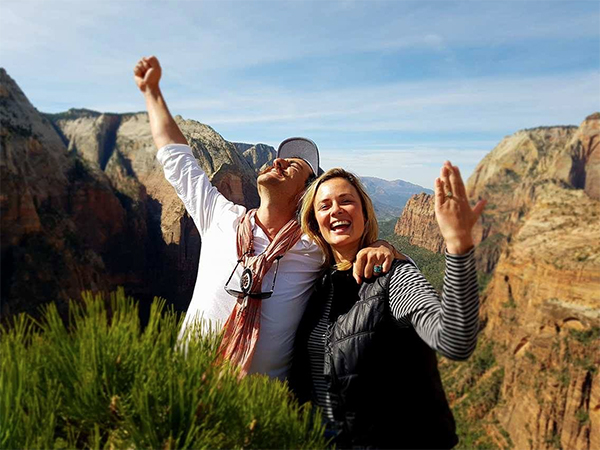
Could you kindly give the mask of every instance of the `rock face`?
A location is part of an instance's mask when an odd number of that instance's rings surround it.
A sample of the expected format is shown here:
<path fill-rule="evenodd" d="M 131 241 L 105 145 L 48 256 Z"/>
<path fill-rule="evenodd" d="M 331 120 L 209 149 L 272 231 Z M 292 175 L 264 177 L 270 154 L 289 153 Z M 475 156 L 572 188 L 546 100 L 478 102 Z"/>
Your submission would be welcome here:
<path fill-rule="evenodd" d="M 276 149 L 265 144 L 254 144 L 256 145 L 241 143 L 234 143 L 236 150 L 241 154 L 251 167 L 253 167 L 257 174 L 263 169 L 270 165 L 275 158 L 277 153 Z"/>
<path fill-rule="evenodd" d="M 535 204 L 539 194 L 554 185 L 567 190 L 584 189 L 590 198 L 598 200 L 595 184 L 600 172 L 597 162 L 600 117 L 597 113 L 585 119 L 580 127 L 542 127 L 518 132 L 514 135 L 506 138 L 480 162 L 466 185 L 470 199 L 487 198 L 488 205 L 482 219 L 481 227 L 477 229 L 477 238 L 482 241 L 481 258 L 487 260 L 485 270 L 490 274 L 502 251 L 527 218 L 528 213 Z"/>
<path fill-rule="evenodd" d="M 27 311 L 35 315 L 40 304 L 55 300 L 64 313 L 65 299 L 79 297 L 82 288 L 103 289 L 109 286 L 111 279 L 101 255 L 106 245 L 123 231 L 127 213 L 113 192 L 107 179 L 101 172 L 90 169 L 76 154 L 69 154 L 61 138 L 48 119 L 38 113 L 15 83 L 2 68 L 0 72 L 0 136 L 1 142 L 0 175 L 2 179 L 1 205 L 2 245 L 2 315 L 4 319 L 12 313 Z M 78 233 L 90 220 L 93 215 L 94 233 Z"/>
<path fill-rule="evenodd" d="M 553 448 L 549 443 L 559 443 L 561 448 L 584 449 L 600 448 L 600 388 L 597 371 L 600 364 L 599 346 L 600 312 L 600 233 L 598 225 L 600 214 L 599 202 L 589 198 L 583 190 L 568 190 L 551 184 L 538 194 L 524 224 L 515 235 L 498 262 L 491 282 L 483 298 L 482 318 L 487 323 L 483 334 L 493 340 L 499 350 L 495 355 L 506 371 L 501 393 L 505 401 L 494 410 L 494 415 L 509 434 L 516 448 Z"/>
<path fill-rule="evenodd" d="M 200 245 L 199 235 L 174 190 L 166 181 L 156 159 L 147 114 L 104 114 L 87 110 L 71 110 L 63 114 L 43 115 L 34 108 L 13 80 L 1 69 L 0 74 L 0 135 L 1 143 L 0 174 L 2 181 L 0 198 L 2 235 L 2 318 L 24 311 L 37 316 L 39 304 L 55 301 L 64 314 L 68 298 L 78 299 L 82 290 L 112 290 L 122 284 L 128 293 L 142 300 L 142 308 L 156 295 L 163 296 L 180 310 L 187 307 L 196 277 Z M 230 200 L 252 207 L 259 205 L 254 171 L 234 147 L 211 128 L 197 122 L 176 117 L 177 122 L 188 139 L 198 161 L 213 183 Z"/>
<path fill-rule="evenodd" d="M 468 196 L 473 201 L 485 197 L 488 201 L 481 223 L 474 233 L 481 242 L 476 252 L 479 271 L 492 278 L 482 296 L 482 340 L 494 343 L 494 357 L 498 365 L 487 378 L 500 374 L 499 402 L 483 415 L 472 407 L 466 408 L 497 446 L 530 449 L 568 448 L 573 449 L 600 449 L 600 387 L 597 374 L 600 361 L 600 206 L 598 195 L 598 141 L 600 137 L 600 113 L 587 117 L 579 127 L 544 127 L 521 131 L 505 139 L 482 160 L 467 183 Z M 409 236 L 417 244 L 435 251 L 439 248 L 439 231 L 422 232 L 433 227 L 433 198 L 412 198 L 397 224 L 396 231 Z M 469 383 L 485 386 L 486 378 L 474 376 Z M 453 407 L 460 408 L 465 396 L 453 400 Z"/>
<path fill-rule="evenodd" d="M 436 221 L 434 209 L 433 196 L 425 193 L 421 193 L 413 196 L 409 199 L 401 215 L 397 222 L 394 230 L 395 234 L 403 236 L 409 236 L 409 240 L 412 245 L 416 245 L 438 253 L 443 252 L 445 244 Z"/>
<path fill-rule="evenodd" d="M 581 126 L 543 127 L 520 131 L 504 139 L 479 164 L 467 182 L 468 196 L 473 203 L 484 197 L 488 202 L 481 221 L 474 230 L 475 241 L 480 244 L 478 250 L 478 267 L 488 274 L 492 272 L 504 248 L 523 223 L 527 214 L 535 202 L 537 194 L 549 184 L 559 185 L 567 189 L 582 189 L 590 198 L 598 200 L 598 178 L 600 174 L 599 159 L 600 113 L 596 113 L 585 119 Z M 440 237 L 433 213 L 433 196 L 411 198 L 396 226 L 396 233 L 410 238 L 410 242 L 437 252 L 441 248 L 438 244 Z"/>

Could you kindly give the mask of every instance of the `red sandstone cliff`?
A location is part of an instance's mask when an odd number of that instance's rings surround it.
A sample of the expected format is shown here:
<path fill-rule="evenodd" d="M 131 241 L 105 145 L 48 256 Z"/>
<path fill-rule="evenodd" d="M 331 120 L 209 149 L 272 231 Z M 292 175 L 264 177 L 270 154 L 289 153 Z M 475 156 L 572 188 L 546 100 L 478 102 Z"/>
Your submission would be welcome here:
<path fill-rule="evenodd" d="M 396 223 L 394 230 L 395 234 L 403 236 L 409 236 L 411 245 L 416 245 L 438 253 L 443 252 L 445 244 L 436 221 L 434 207 L 433 196 L 425 193 L 421 193 L 412 196 L 408 201 L 402 212 L 401 216 Z"/>
<path fill-rule="evenodd" d="M 505 139 L 480 162 L 467 184 L 470 199 L 486 198 L 488 203 L 475 237 L 481 241 L 477 249 L 478 268 L 493 277 L 482 297 L 482 341 L 492 346 L 494 363 L 477 370 L 450 366 L 445 379 L 453 387 L 458 376 L 460 388 L 449 390 L 461 394 L 451 402 L 469 420 L 476 421 L 496 446 L 524 449 L 600 449 L 600 389 L 598 374 L 600 363 L 600 212 L 598 151 L 600 135 L 600 113 L 589 116 L 579 127 L 544 127 L 521 131 Z M 412 242 L 435 251 L 441 251 L 440 238 L 432 213 L 433 197 L 414 196 L 396 225 L 396 232 L 410 237 Z M 490 379 L 498 381 L 498 394 L 479 402 L 469 397 L 469 391 L 489 396 Z"/>
<path fill-rule="evenodd" d="M 539 193 L 524 223 L 500 258 L 483 299 L 482 317 L 485 322 L 484 336 L 494 341 L 497 349 L 496 356 L 505 372 L 502 394 L 503 402 L 494 409 L 493 415 L 509 434 L 516 448 L 552 448 L 559 444 L 561 448 L 578 449 L 600 449 L 600 387 L 597 370 L 600 365 L 599 345 L 600 313 L 600 234 L 598 226 L 599 202 L 591 199 L 582 190 L 567 190 L 552 184 Z"/>
<path fill-rule="evenodd" d="M 157 161 L 146 114 L 105 114 L 84 110 L 75 110 L 55 115 L 42 115 L 33 107 L 13 80 L 1 69 L 0 74 L 0 175 L 2 179 L 0 198 L 2 237 L 2 317 L 23 311 L 36 315 L 40 304 L 55 300 L 63 312 L 68 298 L 79 298 L 82 289 L 111 290 L 122 284 L 130 294 L 145 301 L 159 294 L 184 309 L 189 301 L 195 280 L 200 246 L 198 233 L 171 186 L 166 182 Z M 258 203 L 254 170 L 231 144 L 208 126 L 176 117 L 177 122 L 188 139 L 200 164 L 220 191 L 231 200 L 253 207 Z"/>

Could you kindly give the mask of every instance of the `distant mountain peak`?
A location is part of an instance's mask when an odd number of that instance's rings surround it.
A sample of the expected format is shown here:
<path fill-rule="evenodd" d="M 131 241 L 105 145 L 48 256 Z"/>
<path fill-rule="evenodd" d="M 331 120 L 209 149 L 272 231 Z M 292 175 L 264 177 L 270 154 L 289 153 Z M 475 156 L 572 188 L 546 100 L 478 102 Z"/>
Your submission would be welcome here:
<path fill-rule="evenodd" d="M 381 221 L 385 220 L 396 219 L 401 215 L 405 205 L 410 197 L 415 194 L 425 193 L 432 194 L 431 190 L 423 187 L 400 179 L 391 181 L 386 180 L 375 177 L 360 177 L 360 178 L 373 202 L 377 218 Z"/>

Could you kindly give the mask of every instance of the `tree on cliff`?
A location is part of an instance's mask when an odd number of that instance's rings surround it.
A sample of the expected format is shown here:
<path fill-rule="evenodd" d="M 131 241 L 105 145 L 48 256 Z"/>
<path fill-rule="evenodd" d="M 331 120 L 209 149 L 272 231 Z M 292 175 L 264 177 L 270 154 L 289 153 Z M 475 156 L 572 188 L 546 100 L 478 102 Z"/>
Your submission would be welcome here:
<path fill-rule="evenodd" d="M 154 299 L 148 325 L 142 330 L 136 302 L 125 296 L 122 289 L 110 295 L 110 302 L 89 293 L 84 294 L 82 303 L 71 302 L 68 327 L 63 323 L 54 304 L 46 305 L 42 320 L 38 322 L 23 314 L 14 319 L 12 326 L 2 329 L 0 346 L 2 362 L 0 373 L 0 448 L 11 448 L 324 448 L 326 444 L 318 411 L 298 405 L 284 383 L 271 380 L 265 376 L 253 375 L 240 380 L 235 369 L 215 362 L 219 339 L 216 333 L 190 340 L 184 351 L 176 342 L 181 323 L 173 310 L 166 310 L 164 300 Z"/>

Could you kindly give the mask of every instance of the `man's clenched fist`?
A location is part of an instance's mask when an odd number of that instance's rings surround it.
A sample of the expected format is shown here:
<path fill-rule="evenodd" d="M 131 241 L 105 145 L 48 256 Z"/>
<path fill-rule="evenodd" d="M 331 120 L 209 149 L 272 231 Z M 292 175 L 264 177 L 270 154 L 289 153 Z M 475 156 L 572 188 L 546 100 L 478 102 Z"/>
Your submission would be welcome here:
<path fill-rule="evenodd" d="M 154 55 L 149 57 L 142 57 L 136 65 L 134 69 L 134 78 L 137 85 L 142 92 L 146 92 L 148 89 L 151 90 L 158 89 L 159 81 L 161 77 L 161 68 L 158 60 Z"/>

